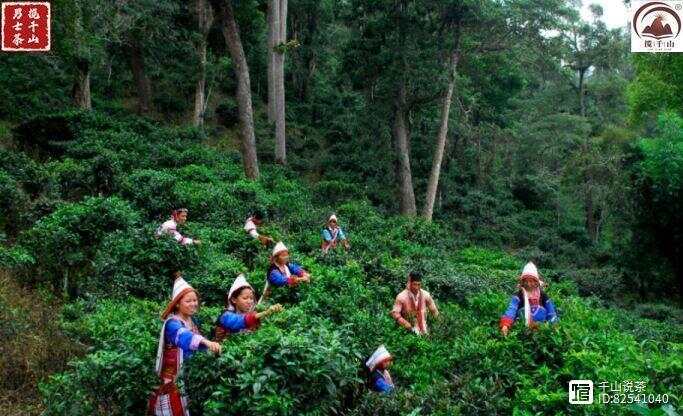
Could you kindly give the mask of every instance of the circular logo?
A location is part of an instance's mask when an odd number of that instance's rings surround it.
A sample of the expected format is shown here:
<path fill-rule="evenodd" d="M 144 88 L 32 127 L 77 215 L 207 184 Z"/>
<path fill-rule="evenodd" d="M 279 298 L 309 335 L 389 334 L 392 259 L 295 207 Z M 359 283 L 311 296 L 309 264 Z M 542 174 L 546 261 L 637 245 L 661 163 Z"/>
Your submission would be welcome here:
<path fill-rule="evenodd" d="M 659 39 L 675 38 L 680 34 L 682 26 L 679 14 L 667 4 L 662 2 L 648 2 L 639 8 L 633 16 L 633 28 L 638 37 L 645 37 Z M 677 9 L 681 8 L 681 4 L 676 4 Z"/>

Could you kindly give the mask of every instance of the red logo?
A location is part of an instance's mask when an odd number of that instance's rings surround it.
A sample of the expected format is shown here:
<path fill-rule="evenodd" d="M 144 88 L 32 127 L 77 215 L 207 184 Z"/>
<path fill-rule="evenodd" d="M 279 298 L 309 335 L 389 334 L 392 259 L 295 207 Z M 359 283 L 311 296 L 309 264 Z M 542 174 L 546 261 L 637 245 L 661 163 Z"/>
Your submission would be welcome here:
<path fill-rule="evenodd" d="M 2 30 L 2 51 L 50 51 L 50 3 L 46 2 L 6 2 L 2 4 L 1 24 Z"/>

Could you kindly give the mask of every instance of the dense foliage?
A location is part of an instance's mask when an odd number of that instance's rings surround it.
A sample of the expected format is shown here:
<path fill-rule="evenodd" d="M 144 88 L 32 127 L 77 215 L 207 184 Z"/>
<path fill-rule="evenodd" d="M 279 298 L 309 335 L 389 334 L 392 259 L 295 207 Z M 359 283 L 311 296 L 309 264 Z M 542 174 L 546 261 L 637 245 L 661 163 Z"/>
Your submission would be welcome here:
<path fill-rule="evenodd" d="M 222 356 L 199 354 L 186 364 L 186 380 L 197 414 L 411 414 L 498 414 L 573 413 L 578 410 L 567 403 L 566 384 L 572 377 L 605 381 L 646 380 L 649 393 L 668 393 L 671 403 L 650 406 L 670 413 L 681 406 L 683 331 L 677 309 L 662 307 L 640 311 L 651 319 L 626 317 L 621 309 L 606 310 L 597 298 L 580 298 L 607 291 L 612 277 L 606 274 L 574 275 L 562 269 L 542 268 L 561 314 L 561 324 L 530 333 L 518 326 L 507 339 L 499 336 L 497 322 L 514 288 L 516 276 L 525 259 L 498 251 L 459 244 L 448 224 L 381 214 L 359 196 L 344 200 L 320 198 L 319 192 L 334 192 L 340 186 L 329 182 L 311 188 L 284 168 L 268 168 L 259 183 L 245 181 L 234 157 L 199 146 L 193 135 L 135 119 L 114 122 L 98 115 L 66 114 L 75 135 L 60 158 L 29 166 L 45 175 L 43 196 L 59 199 L 47 212 L 24 219 L 29 226 L 17 233 L 15 245 L 4 249 L 3 258 L 27 284 L 65 289 L 80 299 L 66 305 L 59 317 L 61 329 L 72 341 L 90 346 L 88 354 L 71 362 L 70 368 L 41 382 L 46 414 L 140 414 L 155 382 L 153 364 L 161 321 L 157 318 L 170 289 L 169 271 L 178 265 L 203 298 L 200 320 L 207 335 L 221 307 L 223 295 L 238 272 L 246 272 L 258 291 L 262 290 L 268 254 L 241 231 L 241 223 L 251 208 L 260 207 L 268 214 L 267 232 L 288 242 L 294 257 L 312 272 L 313 282 L 292 292 L 275 294 L 287 309 L 254 333 L 227 339 Z M 442 318 L 434 322 L 428 339 L 405 334 L 388 315 L 394 296 L 404 285 L 407 270 L 423 270 L 427 286 L 441 307 Z M 88 177 L 70 177 L 75 186 L 60 190 L 61 162 L 69 159 L 76 170 L 87 169 L 95 156 L 82 150 L 86 142 L 122 165 L 107 179 L 111 186 L 93 196 L 74 198 L 72 189 L 94 194 Z M 360 362 L 381 342 L 397 356 L 393 372 L 399 390 L 389 398 L 367 392 Z M 171 239 L 153 238 L 154 229 L 176 200 L 190 208 L 190 219 L 183 233 L 203 239 L 203 246 L 181 247 Z M 330 211 L 337 212 L 352 241 L 352 252 L 319 255 L 319 228 Z M 626 413 L 627 409 L 597 405 L 585 409 L 592 414 Z M 7 177 L 20 182 L 25 171 L 10 168 Z"/>

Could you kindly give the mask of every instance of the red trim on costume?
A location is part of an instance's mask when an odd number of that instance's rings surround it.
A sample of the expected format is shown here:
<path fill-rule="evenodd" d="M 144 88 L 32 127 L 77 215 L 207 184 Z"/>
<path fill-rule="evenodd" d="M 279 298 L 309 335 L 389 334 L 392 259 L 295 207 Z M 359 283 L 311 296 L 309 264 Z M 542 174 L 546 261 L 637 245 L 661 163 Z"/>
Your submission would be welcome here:
<path fill-rule="evenodd" d="M 248 329 L 252 329 L 257 327 L 260 325 L 260 321 L 257 316 L 256 313 L 252 312 L 251 313 L 247 313 L 245 316 L 245 322 L 247 326 Z"/>
<path fill-rule="evenodd" d="M 167 345 L 163 351 L 162 364 L 160 377 L 163 381 L 163 379 L 170 379 L 175 380 L 178 370 L 178 355 L 182 353 L 177 347 Z"/>
<path fill-rule="evenodd" d="M 499 325 L 502 330 L 502 327 L 506 326 L 509 328 L 511 327 L 514 321 L 510 318 L 506 316 L 502 316 L 504 317 L 501 317 Z"/>
<path fill-rule="evenodd" d="M 148 414 L 153 416 L 156 415 L 156 407 L 159 397 L 165 395 L 169 395 L 169 402 L 171 409 L 172 416 L 182 416 L 185 414 L 181 396 L 179 391 L 175 382 L 171 382 L 160 385 L 151 395 L 148 402 Z"/>
<path fill-rule="evenodd" d="M 173 416 L 182 416 L 185 414 L 181 396 L 175 381 L 178 371 L 178 355 L 183 353 L 179 348 L 172 346 L 166 346 L 163 353 L 162 366 L 160 377 L 162 384 L 152 393 L 148 402 L 148 411 L 150 415 L 155 415 L 155 410 L 159 397 L 168 394 L 171 411 Z M 170 382 L 164 383 L 164 379 L 170 379 Z"/>
<path fill-rule="evenodd" d="M 298 282 L 297 281 L 295 278 L 290 276 L 290 277 L 286 278 L 288 279 L 288 283 L 286 283 L 290 286 L 296 286 Z"/>
<path fill-rule="evenodd" d="M 425 327 L 426 321 L 424 317 L 424 310 L 427 306 L 423 304 L 426 302 L 422 297 L 422 293 L 420 293 L 420 298 L 418 304 L 418 308 L 416 309 L 417 325 L 420 332 L 420 333 L 424 333 L 426 332 L 426 328 Z"/>
<path fill-rule="evenodd" d="M 180 416 L 185 414 L 182 401 L 180 393 L 174 383 L 175 391 L 169 395 L 169 399 L 172 412 L 174 416 L 176 415 Z"/>

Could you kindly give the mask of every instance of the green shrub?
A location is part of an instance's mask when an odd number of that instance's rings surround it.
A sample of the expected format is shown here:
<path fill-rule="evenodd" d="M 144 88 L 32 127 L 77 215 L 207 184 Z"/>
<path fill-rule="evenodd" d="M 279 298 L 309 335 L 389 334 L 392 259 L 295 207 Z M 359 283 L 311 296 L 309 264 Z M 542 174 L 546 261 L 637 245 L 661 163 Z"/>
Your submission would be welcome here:
<path fill-rule="evenodd" d="M 210 218 L 215 219 L 216 215 L 229 216 L 234 219 L 239 217 L 239 212 L 242 211 L 242 206 L 226 187 L 218 186 L 208 183 L 186 182 L 176 182 L 173 188 L 173 192 L 179 205 L 189 210 L 189 217 L 191 221 L 198 221 L 205 220 Z"/>
<path fill-rule="evenodd" d="M 19 186 L 18 182 L 3 170 L 0 169 L 0 230 L 8 231 L 15 234 L 21 226 L 19 222 L 21 217 L 22 212 L 26 210 L 29 202 L 29 198 L 22 190 Z"/>
<path fill-rule="evenodd" d="M 64 331 L 74 339 L 95 349 L 93 353 L 72 362 L 68 371 L 53 376 L 40 385 L 44 401 L 46 415 L 138 415 L 144 412 L 149 394 L 158 381 L 154 368 L 157 341 L 162 322 L 158 317 L 163 306 L 157 303 L 129 299 L 126 303 L 108 300 L 93 302 L 79 301 L 65 307 L 61 325 Z"/>
<path fill-rule="evenodd" d="M 95 180 L 92 169 L 88 163 L 81 162 L 70 158 L 65 158 L 61 160 L 52 162 L 47 165 L 54 178 L 59 190 L 60 195 L 67 200 L 78 200 L 84 196 L 95 193 Z"/>
<path fill-rule="evenodd" d="M 620 297 L 624 290 L 621 273 L 613 267 L 607 267 L 598 269 L 578 269 L 567 272 L 567 275 L 576 282 L 580 296 L 595 296 L 602 299 L 609 300 L 616 300 Z"/>
<path fill-rule="evenodd" d="M 121 195 L 125 198 L 135 203 L 137 207 L 145 212 L 148 219 L 157 219 L 167 217 L 173 209 L 179 208 L 176 195 L 174 191 L 175 184 L 178 180 L 174 175 L 165 171 L 160 171 L 151 169 L 135 170 L 131 174 L 124 177 L 119 185 Z"/>
<path fill-rule="evenodd" d="M 360 380 L 357 376 L 357 361 L 360 357 L 344 341 L 344 333 L 322 320 L 306 325 L 293 324 L 291 329 L 285 330 L 269 325 L 252 334 L 230 337 L 223 345 L 224 349 L 219 359 L 207 354 L 195 357 L 188 365 L 188 380 L 197 410 L 203 408 L 206 415 L 238 415 L 248 413 L 263 415 L 309 414 L 322 415 L 337 411 L 347 393 L 353 390 Z M 296 323 L 301 319 L 301 315 L 291 310 L 286 317 Z"/>
<path fill-rule="evenodd" d="M 629 414 L 629 409 L 594 406 L 579 410 L 567 403 L 567 382 L 574 377 L 598 381 L 645 380 L 651 393 L 670 393 L 673 409 L 680 409 L 682 379 L 680 309 L 641 302 L 631 310 L 603 308 L 604 303 L 616 301 L 622 276 L 608 267 L 595 265 L 596 248 L 586 248 L 582 223 L 558 221 L 542 201 L 552 189 L 524 178 L 516 186 L 532 187 L 527 210 L 506 184 L 493 191 L 462 189 L 443 195 L 444 222 L 399 217 L 377 210 L 363 195 L 363 189 L 338 175 L 312 186 L 287 167 L 263 165 L 260 181 L 246 181 L 237 152 L 223 154 L 202 145 L 203 134 L 195 128 L 162 128 L 143 118 L 110 118 L 96 112 L 62 117 L 74 137 L 59 146 L 65 157 L 42 165 L 16 153 L 0 179 L 8 193 L 14 186 L 27 196 L 28 204 L 17 211 L 30 227 L 15 242 L 3 236 L 0 263 L 14 267 L 26 281 L 61 287 L 65 275 L 78 300 L 67 304 L 60 315 L 61 330 L 91 353 L 41 384 L 46 414 L 143 414 L 147 395 L 157 381 L 152 371 L 160 322 L 159 315 L 171 292 L 170 270 L 181 269 L 186 279 L 200 292 L 202 307 L 198 315 L 203 332 L 208 335 L 222 307 L 223 297 L 237 273 L 244 272 L 259 294 L 263 288 L 270 250 L 245 235 L 241 227 L 248 212 L 259 206 L 269 217 L 262 231 L 286 242 L 294 260 L 312 272 L 312 283 L 274 291 L 270 303 L 282 302 L 287 311 L 269 318 L 257 331 L 227 338 L 221 357 L 199 352 L 185 366 L 193 414 L 421 415 L 494 414 Z M 512 295 L 522 266 L 530 258 L 538 263 L 559 311 L 561 323 L 531 332 L 519 323 L 503 338 L 497 324 Z M 408 271 L 419 269 L 441 312 L 440 319 L 429 319 L 430 335 L 418 338 L 399 327 L 389 314 L 396 294 L 403 289 Z M 392 397 L 368 392 L 361 362 L 381 343 L 396 356 L 391 372 L 397 387 Z M 202 246 L 180 246 L 172 238 L 155 238 L 154 231 L 171 209 L 182 205 L 190 209 L 190 217 L 182 233 L 203 240 Z M 319 230 L 331 212 L 335 212 L 351 240 L 352 250 L 321 255 Z M 295 133 L 307 147 L 316 145 L 304 129 Z M 390 201 L 393 190 L 386 188 L 372 197 Z M 509 246 L 513 255 L 490 246 Z M 64 203 L 59 200 L 84 198 L 81 202 Z M 13 335 L 22 329 L 6 325 Z M 640 412 L 664 411 L 653 406 Z"/>
<path fill-rule="evenodd" d="M 108 299 L 81 299 L 65 306 L 62 312 L 60 322 L 62 330 L 75 340 L 94 349 L 128 350 L 135 351 L 137 355 L 155 357 L 158 338 L 162 322 L 160 318 L 160 314 L 165 306 L 165 302 L 154 302 L 129 298 L 124 301 Z M 163 301 L 167 301 L 170 297 L 170 291 L 167 287 Z M 154 367 L 154 362 L 144 365 L 148 367 Z"/>
<path fill-rule="evenodd" d="M 171 272 L 177 270 L 187 272 L 202 261 L 198 255 L 196 245 L 182 246 L 173 239 L 165 236 L 156 238 L 154 225 L 141 228 L 130 229 L 113 232 L 104 238 L 93 259 L 93 272 L 87 277 L 89 291 L 101 297 L 108 296 L 122 297 L 129 295 L 146 298 L 163 299 L 167 297 L 172 285 Z"/>
<path fill-rule="evenodd" d="M 115 351 L 107 350 L 100 350 L 81 359 L 71 363 L 71 371 L 52 376 L 39 386 L 44 397 L 45 415 L 72 415 L 76 416 L 105 415 L 138 415 L 144 412 L 150 389 L 155 381 L 156 375 L 149 363 L 149 357 L 142 357 L 134 350 Z"/>
<path fill-rule="evenodd" d="M 56 288 L 61 287 L 65 290 L 78 289 L 91 267 L 91 262 L 101 241 L 108 235 L 117 230 L 130 228 L 139 221 L 140 215 L 125 201 L 116 197 L 105 198 L 91 197 L 79 203 L 67 203 L 60 206 L 55 212 L 41 219 L 30 229 L 20 235 L 19 243 L 35 261 L 27 277 L 30 282 L 49 282 Z"/>
<path fill-rule="evenodd" d="M 20 184 L 28 195 L 35 196 L 44 190 L 49 184 L 47 171 L 50 169 L 45 166 L 39 164 L 22 152 L 0 149 L 0 160 L 2 160 L 2 170 L 6 171 L 10 176 Z"/>

